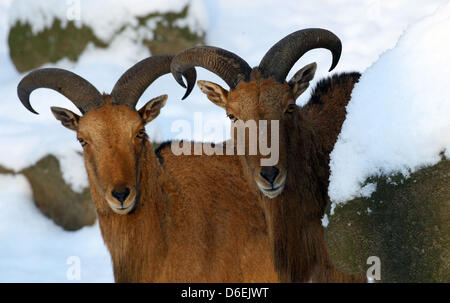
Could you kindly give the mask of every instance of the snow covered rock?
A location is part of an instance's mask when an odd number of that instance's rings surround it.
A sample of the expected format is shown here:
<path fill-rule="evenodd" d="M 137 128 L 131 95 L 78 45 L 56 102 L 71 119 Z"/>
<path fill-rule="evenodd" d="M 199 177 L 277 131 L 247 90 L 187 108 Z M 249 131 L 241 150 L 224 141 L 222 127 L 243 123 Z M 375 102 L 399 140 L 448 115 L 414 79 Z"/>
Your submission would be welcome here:
<path fill-rule="evenodd" d="M 399 40 L 396 47 L 385 52 L 362 76 L 352 92 L 352 98 L 347 107 L 347 117 L 338 140 L 331 155 L 331 172 L 329 194 L 333 202 L 325 220 L 327 239 L 334 262 L 342 270 L 364 274 L 369 267 L 366 263 L 369 256 L 378 256 L 381 261 L 381 279 L 385 282 L 449 282 L 450 266 L 448 262 L 450 232 L 449 227 L 450 215 L 450 98 L 443 88 L 447 87 L 450 72 L 450 3 L 439 8 L 436 13 L 411 26 Z"/>
<path fill-rule="evenodd" d="M 329 193 L 331 200 L 336 203 L 344 202 L 360 195 L 368 177 L 395 174 L 399 172 L 406 176 L 422 167 L 437 164 L 441 159 L 441 152 L 450 159 L 450 95 L 445 92 L 450 76 L 450 3 L 440 7 L 435 14 L 410 27 L 399 40 L 396 47 L 383 53 L 377 62 L 364 72 L 352 93 L 352 98 L 347 107 L 347 116 L 340 135 L 331 155 L 330 167 L 331 171 Z"/>
<path fill-rule="evenodd" d="M 18 71 L 22 72 L 37 68 L 46 63 L 54 63 L 64 58 L 75 62 L 86 48 L 88 44 L 92 44 L 96 47 L 105 48 L 112 44 L 115 39 L 125 39 L 132 40 L 135 44 L 147 49 L 154 55 L 175 53 L 204 41 L 206 26 L 202 2 L 198 0 L 168 1 L 143 1 L 139 0 L 129 1 L 63 1 L 57 0 L 43 1 L 15 0 L 10 7 L 9 21 L 10 27 L 8 41 L 11 59 Z"/>

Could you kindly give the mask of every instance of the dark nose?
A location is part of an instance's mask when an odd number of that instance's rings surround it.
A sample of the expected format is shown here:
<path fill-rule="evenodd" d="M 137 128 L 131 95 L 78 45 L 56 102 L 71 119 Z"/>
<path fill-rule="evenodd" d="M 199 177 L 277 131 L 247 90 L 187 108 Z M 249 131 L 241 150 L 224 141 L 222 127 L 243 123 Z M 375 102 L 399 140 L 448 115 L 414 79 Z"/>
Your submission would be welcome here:
<path fill-rule="evenodd" d="M 123 203 L 129 195 L 130 193 L 130 189 L 127 187 L 120 187 L 116 188 L 111 192 L 112 196 L 120 202 Z"/>
<path fill-rule="evenodd" d="M 277 167 L 273 166 L 265 166 L 261 168 L 260 174 L 261 176 L 272 185 L 273 185 L 273 183 L 277 177 L 279 173 L 279 169 Z"/>

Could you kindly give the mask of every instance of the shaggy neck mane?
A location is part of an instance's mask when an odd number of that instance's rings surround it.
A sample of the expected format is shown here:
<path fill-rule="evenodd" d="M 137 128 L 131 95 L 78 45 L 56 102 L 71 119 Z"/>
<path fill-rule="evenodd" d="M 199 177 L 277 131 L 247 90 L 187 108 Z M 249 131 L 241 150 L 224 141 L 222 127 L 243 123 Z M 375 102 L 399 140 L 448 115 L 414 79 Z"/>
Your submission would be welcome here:
<path fill-rule="evenodd" d="M 296 127 L 289 132 L 288 162 L 295 165 L 290 165 L 287 174 L 286 186 L 283 193 L 275 199 L 264 198 L 263 203 L 265 210 L 271 244 L 276 268 L 280 276 L 280 280 L 284 282 L 307 282 L 311 278 L 313 271 L 317 264 L 325 264 L 328 257 L 328 252 L 323 246 L 324 242 L 322 228 L 320 219 L 327 201 L 326 187 L 322 186 L 320 177 L 321 171 L 320 159 L 316 151 L 314 134 L 302 114 L 298 112 Z"/>
<path fill-rule="evenodd" d="M 103 238 L 111 254 L 116 282 L 145 281 L 154 281 L 160 273 L 167 250 L 165 230 L 166 203 L 167 199 L 160 188 L 163 181 L 162 170 L 149 142 L 147 140 L 138 163 L 140 174 L 140 179 L 138 183 L 140 194 L 137 198 L 136 210 L 126 215 L 118 215 L 112 212 L 109 207 L 97 209 L 98 216 Z M 93 191 L 93 199 L 103 199 L 98 193 Z M 106 205 L 106 201 L 101 201 L 102 205 Z"/>
<path fill-rule="evenodd" d="M 298 108 L 292 125 L 287 125 L 288 142 L 287 161 L 289 165 L 285 189 L 279 197 L 271 199 L 262 196 L 275 265 L 282 282 L 290 282 L 362 282 L 366 281 L 364 277 L 342 273 L 335 268 L 329 254 L 321 222 L 326 206 L 329 201 L 328 193 L 329 175 L 329 155 L 336 141 L 346 114 L 345 108 L 349 100 L 354 83 L 358 81 L 360 75 L 356 73 L 346 73 L 331 77 L 321 81 L 316 88 L 310 101 L 304 108 Z"/>

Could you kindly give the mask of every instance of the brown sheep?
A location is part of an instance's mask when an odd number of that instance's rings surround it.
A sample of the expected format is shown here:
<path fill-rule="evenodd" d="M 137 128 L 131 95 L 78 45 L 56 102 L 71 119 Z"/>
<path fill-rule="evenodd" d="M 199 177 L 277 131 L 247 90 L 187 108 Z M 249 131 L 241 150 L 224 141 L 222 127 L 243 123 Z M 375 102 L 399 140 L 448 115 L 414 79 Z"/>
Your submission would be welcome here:
<path fill-rule="evenodd" d="M 322 29 L 307 29 L 292 33 L 277 43 L 266 53 L 259 66 L 252 69 L 243 59 L 234 54 L 223 49 L 205 46 L 191 48 L 177 54 L 171 64 L 172 73 L 179 84 L 184 86 L 181 77 L 182 73 L 191 68 L 199 66 L 217 74 L 230 86 L 229 91 L 214 83 L 199 80 L 198 85 L 211 101 L 226 110 L 227 116 L 234 121 L 266 121 L 271 127 L 275 127 L 273 121 L 278 121 L 279 125 L 278 141 L 280 146 L 278 163 L 273 166 L 261 166 L 261 160 L 265 157 L 259 153 L 255 155 L 246 154 L 240 158 L 250 187 L 259 194 L 266 218 L 274 261 L 281 281 L 286 282 L 362 282 L 367 280 L 363 277 L 343 274 L 336 270 L 330 258 L 325 240 L 321 221 L 328 199 L 329 153 L 340 129 L 345 113 L 344 105 L 348 102 L 354 81 L 342 75 L 342 81 L 348 85 L 343 89 L 338 86 L 333 86 L 334 81 L 329 81 L 328 96 L 315 98 L 329 103 L 325 106 L 319 107 L 319 102 L 312 100 L 311 104 L 303 108 L 295 105 L 295 101 L 306 89 L 313 78 L 316 68 L 315 62 L 300 69 L 287 83 L 285 79 L 290 69 L 303 54 L 314 48 L 328 48 L 333 54 L 332 70 L 338 63 L 341 51 L 341 42 L 333 33 Z M 333 111 L 338 114 L 337 124 L 333 120 Z M 266 131 L 270 143 L 271 132 Z M 250 139 L 246 138 L 247 147 Z M 334 131 L 327 135 L 328 130 Z"/>
<path fill-rule="evenodd" d="M 131 68 L 119 79 L 110 95 L 100 94 L 88 81 L 68 71 L 59 69 L 42 69 L 29 73 L 18 85 L 18 94 L 23 106 L 35 113 L 28 100 L 31 92 L 41 87 L 54 89 L 69 98 L 81 111 L 81 117 L 67 109 L 52 107 L 53 114 L 66 127 L 76 132 L 83 149 L 83 153 L 91 190 L 103 238 L 111 255 L 116 282 L 276 282 L 278 277 L 271 257 L 264 216 L 255 196 L 246 186 L 238 159 L 230 157 L 220 160 L 213 156 L 211 162 L 217 162 L 215 166 L 195 157 L 172 157 L 161 162 L 161 152 L 155 153 L 145 131 L 145 125 L 157 117 L 167 98 L 166 94 L 153 99 L 137 111 L 135 107 L 139 98 L 148 86 L 160 76 L 168 73 L 172 55 L 146 58 Z M 195 70 L 188 70 L 185 74 L 191 89 L 195 81 Z M 209 188 L 210 180 L 220 176 L 222 187 Z"/>

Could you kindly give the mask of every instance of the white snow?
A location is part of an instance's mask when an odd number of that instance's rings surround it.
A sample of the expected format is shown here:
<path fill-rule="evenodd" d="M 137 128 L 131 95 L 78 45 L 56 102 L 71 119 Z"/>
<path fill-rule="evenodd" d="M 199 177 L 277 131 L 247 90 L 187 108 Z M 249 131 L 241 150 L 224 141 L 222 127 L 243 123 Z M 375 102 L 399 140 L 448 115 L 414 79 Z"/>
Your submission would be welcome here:
<path fill-rule="evenodd" d="M 192 29 L 207 29 L 207 43 L 233 51 L 248 61 L 251 66 L 256 66 L 269 48 L 282 37 L 298 29 L 309 27 L 321 27 L 333 30 L 341 39 L 344 47 L 342 57 L 336 71 L 358 70 L 365 73 L 349 107 L 349 117 L 333 156 L 333 173 L 331 183 L 335 189 L 331 194 L 334 199 L 361 194 L 361 185 L 367 175 L 380 172 L 385 167 L 403 170 L 434 163 L 438 160 L 437 153 L 448 144 L 449 129 L 444 116 L 449 116 L 448 105 L 436 89 L 446 74 L 448 80 L 448 31 L 436 29 L 443 23 L 448 10 L 444 5 L 437 11 L 440 16 L 422 21 L 404 36 L 397 49 L 386 53 L 378 62 L 368 69 L 383 52 L 394 47 L 399 37 L 408 26 L 431 14 L 449 0 L 402 0 L 380 1 L 376 0 L 260 1 L 222 0 L 210 1 L 192 0 L 190 15 L 183 21 Z M 0 141 L 0 165 L 17 171 L 31 165 L 50 152 L 61 160 L 64 177 L 76 191 L 88 184 L 74 133 L 62 127 L 49 110 L 50 105 L 64 107 L 79 113 L 70 101 L 52 90 L 40 89 L 31 95 L 31 104 L 41 115 L 32 115 L 19 102 L 16 92 L 17 85 L 23 76 L 16 72 L 8 56 L 7 38 L 8 26 L 18 20 L 30 21 L 35 32 L 52 23 L 53 18 L 75 13 L 73 5 L 80 4 L 80 19 L 77 24 L 89 24 L 99 37 L 108 41 L 119 27 L 125 24 L 129 27 L 105 49 L 97 49 L 90 44 L 76 63 L 65 60 L 47 66 L 63 68 L 73 71 L 91 82 L 102 92 L 110 92 L 115 82 L 125 70 L 138 61 L 150 55 L 146 49 L 136 44 L 135 17 L 156 10 L 160 12 L 180 11 L 188 0 L 117 1 L 53 0 L 40 1 L 0 0 Z M 74 232 L 64 231 L 38 212 L 32 201 L 29 186 L 24 177 L 0 176 L 0 188 L 6 189 L 0 200 L 3 210 L 0 220 L 0 281 L 66 281 L 67 261 L 70 256 L 77 256 L 81 259 L 82 281 L 112 281 L 111 264 L 97 225 Z M 211 121 L 219 121 L 228 129 L 230 123 L 223 110 L 212 104 L 196 87 L 188 100 L 180 101 L 185 91 L 167 74 L 155 82 L 138 103 L 138 108 L 155 96 L 168 93 L 169 100 L 159 117 L 148 126 L 150 138 L 162 140 L 173 138 L 178 134 L 170 131 L 174 120 L 185 119 L 193 125 L 194 113 L 201 113 L 206 129 Z M 332 59 L 327 50 L 314 50 L 305 55 L 292 69 L 290 76 L 303 66 L 313 61 L 319 64 L 314 82 L 326 74 Z M 213 81 L 227 87 L 223 81 L 208 71 L 198 68 L 198 79 Z M 218 134 L 209 133 L 205 138 L 217 141 L 225 139 Z M 422 43 L 414 49 L 406 51 L 417 39 Z M 310 94 L 308 90 L 297 103 L 304 103 Z M 393 87 L 400 88 L 393 98 Z M 430 53 L 440 40 L 441 45 Z M 388 162 L 392 155 L 396 163 Z M 386 149 L 385 159 L 380 151 Z M 371 192 L 370 185 L 364 192 Z"/>
<path fill-rule="evenodd" d="M 0 175 L 0 182 L 2 190 L 2 198 L 0 198 L 0 206 L 2 210 L 0 214 L 0 282 L 113 282 L 112 275 L 112 267 L 109 255 L 103 243 L 97 223 L 91 227 L 85 227 L 75 232 L 67 232 L 57 226 L 50 220 L 43 216 L 31 200 L 31 189 L 25 177 L 19 176 Z M 69 280 L 66 275 L 72 266 L 66 263 L 70 257 L 78 257 L 80 262 L 80 280 Z"/>
<path fill-rule="evenodd" d="M 331 155 L 331 173 L 329 195 L 334 202 L 343 202 L 366 192 L 360 186 L 369 176 L 388 175 L 400 172 L 406 175 L 424 166 L 436 164 L 441 158 L 440 153 L 445 152 L 446 157 L 450 159 L 450 97 L 446 90 L 450 76 L 450 3 L 442 7 L 433 15 L 412 26 L 400 39 L 394 49 L 385 52 L 375 64 L 367 69 L 354 89 L 351 100 L 347 108 L 348 114 L 343 126 L 342 131 Z"/>
<path fill-rule="evenodd" d="M 363 197 L 367 198 L 371 196 L 374 191 L 375 193 L 377 186 L 377 184 L 375 183 L 369 183 L 367 184 L 361 188 L 360 193 L 361 197 Z"/>
<path fill-rule="evenodd" d="M 321 222 L 323 227 L 327 227 L 329 223 L 329 220 L 327 214 L 325 214 L 323 218 L 322 217 Z"/>

